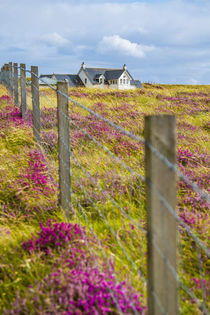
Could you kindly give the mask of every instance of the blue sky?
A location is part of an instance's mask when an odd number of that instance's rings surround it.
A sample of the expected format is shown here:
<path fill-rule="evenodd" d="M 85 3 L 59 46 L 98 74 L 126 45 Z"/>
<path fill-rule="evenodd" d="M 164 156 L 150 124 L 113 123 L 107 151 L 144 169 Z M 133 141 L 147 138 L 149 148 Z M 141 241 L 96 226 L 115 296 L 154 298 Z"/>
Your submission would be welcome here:
<path fill-rule="evenodd" d="M 32 65 L 38 65 L 41 73 L 77 73 L 83 60 L 88 66 L 121 68 L 126 63 L 131 74 L 137 79 L 159 83 L 184 84 L 210 84 L 210 0 L 111 0 L 0 0 L 0 65 L 10 61 Z"/>

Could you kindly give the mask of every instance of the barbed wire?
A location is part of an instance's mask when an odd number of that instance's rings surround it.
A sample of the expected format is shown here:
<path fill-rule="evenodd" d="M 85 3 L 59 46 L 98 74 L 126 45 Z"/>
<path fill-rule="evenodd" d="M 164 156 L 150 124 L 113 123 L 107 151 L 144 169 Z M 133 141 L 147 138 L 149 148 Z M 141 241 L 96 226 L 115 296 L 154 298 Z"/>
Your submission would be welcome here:
<path fill-rule="evenodd" d="M 193 188 L 194 191 L 199 194 L 204 198 L 209 201 L 210 200 L 209 195 L 202 191 L 196 184 L 191 182 L 182 172 L 177 169 L 175 165 L 168 161 L 168 159 L 163 156 L 160 152 L 149 143 L 145 141 L 143 141 L 157 157 L 165 163 L 170 169 L 174 170 L 178 173 L 180 178 Z M 142 176 L 129 167 L 124 163 L 113 153 L 105 146 L 100 143 L 93 137 L 87 132 L 74 123 L 69 117 L 67 117 L 70 121 L 72 125 L 73 125 L 85 134 L 89 138 L 95 143 L 102 148 L 126 169 L 134 175 L 140 178 L 142 181 L 145 180 Z M 161 197 L 160 201 L 163 203 L 165 201 L 167 205 L 168 210 L 172 212 L 178 222 L 183 225 L 189 234 L 198 242 L 201 247 L 206 253 L 209 257 L 209 253 L 206 248 L 199 239 L 199 238 L 190 231 L 190 229 L 185 223 L 171 208 L 164 199 L 164 198 L 159 195 Z M 32 74 L 38 78 L 55 91 L 60 94 L 67 98 L 74 103 L 77 103 L 81 105 L 84 110 L 89 109 L 83 105 L 73 100 L 69 96 L 53 87 L 53 86 L 47 83 L 42 79 L 41 79 L 34 73 L 28 70 L 25 71 Z M 94 115 L 96 114 L 96 117 L 103 120 L 105 119 L 106 122 L 110 121 L 98 114 L 90 110 L 90 113 Z M 125 130 L 119 126 L 121 131 L 124 132 Z M 132 139 L 141 140 L 137 135 L 137 138 Z M 112 125 L 114 128 L 116 124 L 113 123 Z M 128 132 L 131 137 L 134 136 Z M 66 116 L 63 112 L 62 114 Z M 125 133 L 127 136 L 127 131 Z M 46 95 L 43 96 L 47 97 Z"/>
<path fill-rule="evenodd" d="M 80 188 L 84 194 L 88 199 L 94 208 L 98 213 L 99 217 L 103 218 L 103 220 L 108 226 L 110 230 L 110 231 L 116 240 L 118 244 L 122 250 L 125 256 L 132 265 L 137 270 L 139 270 L 139 268 L 133 261 L 130 257 L 129 255 L 122 244 L 121 243 L 118 237 L 114 232 L 112 227 L 109 222 L 103 214 L 96 205 L 93 200 L 89 195 L 85 189 L 84 190 L 83 184 L 82 186 L 78 180 L 77 182 L 80 187 Z M 141 271 L 139 274 L 146 283 L 146 280 Z M 74 175 L 73 178 L 75 178 Z"/>
<path fill-rule="evenodd" d="M 160 152 L 149 143 L 145 141 L 145 143 L 156 156 L 161 160 L 172 170 L 176 170 L 179 174 L 180 177 L 198 193 L 208 200 L 210 198 L 207 194 L 200 190 L 200 189 L 196 184 L 191 182 L 182 172 L 177 169 L 175 165 L 168 161 L 168 159 L 163 156 Z M 209 258 L 210 252 L 208 249 L 202 242 L 194 233 L 183 220 L 176 213 L 159 192 L 155 189 L 156 193 L 158 196 L 160 200 L 164 205 L 180 224 L 184 227 L 187 232 L 199 245 L 204 251 Z M 141 175 L 137 173 L 123 162 L 113 153 L 105 146 L 96 140 L 96 139 L 83 129 L 78 126 L 78 125 L 74 123 L 70 117 L 67 117 L 62 111 L 62 113 L 66 118 L 70 120 L 71 124 L 79 130 L 83 132 L 83 134 L 84 134 L 96 144 L 104 150 L 111 156 L 127 170 L 134 175 L 138 177 L 143 181 L 145 181 L 145 180 Z M 72 100 L 69 96 L 55 88 L 41 79 L 47 85 L 55 91 L 65 97 L 71 100 Z M 38 78 L 39 78 L 36 74 L 28 70 L 25 70 L 28 72 L 34 75 Z M 148 184 L 153 186 L 151 187 L 154 189 L 153 185 L 150 183 Z M 87 109 L 83 104 L 84 108 L 82 106 L 83 109 Z M 65 145 L 65 142 L 62 143 Z M 75 102 L 73 99 L 73 103 Z"/>
<path fill-rule="evenodd" d="M 81 188 L 86 195 L 90 200 L 94 207 L 95 207 L 94 201 L 91 199 L 90 198 L 90 197 L 86 190 L 85 190 L 83 185 L 80 185 Z M 117 239 L 117 241 L 123 251 L 124 248 L 124 254 L 125 252 L 125 251 L 124 247 L 123 247 L 119 241 L 119 239 Z M 60 141 L 65 145 L 63 146 L 67 145 L 65 143 L 65 141 L 63 141 L 62 137 L 60 137 Z M 139 226 L 137 227 L 142 229 L 141 230 L 145 233 L 146 233 L 146 230 Z M 100 214 L 101 213 L 98 207 L 96 207 L 98 212 L 100 213 L 98 214 L 103 216 L 103 214 Z M 71 150 L 71 155 L 73 155 L 74 159 L 76 158 L 72 151 Z M 113 233 L 114 237 L 117 237 L 113 230 L 112 231 L 112 235 Z M 61 158 L 61 160 L 65 168 L 65 160 L 64 162 Z M 128 216 L 130 220 L 131 218 L 123 211 L 124 215 L 127 215 L 127 218 Z M 133 224 L 137 225 L 136 222 L 135 223 L 132 219 L 133 223 Z M 119 205 L 115 201 L 115 205 L 118 205 L 119 208 Z M 111 227 L 108 222 L 107 220 L 106 223 L 108 223 L 110 229 L 110 227 Z M 132 259 L 131 261 L 130 259 L 130 263 L 133 263 Z M 71 173 L 71 175 L 74 179 L 74 175 L 73 177 Z M 127 253 L 127 258 L 129 257 Z M 121 206 L 120 209 L 121 210 L 122 210 Z M 145 277 L 144 280 L 145 281 L 146 281 Z M 114 201 L 113 198 L 112 201 Z M 103 219 L 105 219 L 104 216 Z M 64 184 L 66 184 L 65 182 Z M 68 118 L 69 120 L 69 117 Z M 84 168 L 83 169 L 84 171 Z"/>
<path fill-rule="evenodd" d="M 94 236 L 96 240 L 102 254 L 104 259 L 105 259 L 108 264 L 108 266 L 112 272 L 113 268 L 110 263 L 110 262 L 107 258 L 107 256 L 104 250 L 100 240 L 98 238 L 97 234 L 96 234 L 92 225 L 90 221 L 87 216 L 83 207 L 80 203 L 76 197 L 76 196 L 72 191 L 72 196 L 76 202 L 79 209 L 81 210 L 83 217 L 85 217 L 85 220 Z M 116 300 L 115 298 L 114 299 L 117 306 L 118 304 L 118 309 L 120 312 L 120 314 L 124 314 L 122 312 L 122 310 L 119 304 Z M 138 315 L 138 313 L 132 302 L 133 301 L 128 301 L 131 302 L 132 308 L 134 311 L 136 315 Z M 114 274 L 114 278 L 118 280 L 116 277 L 115 272 Z M 112 297 L 115 297 L 113 295 L 112 294 Z M 125 297 L 124 293 L 123 291 L 123 294 Z M 91 246 L 88 247 L 91 248 Z M 110 293 L 113 294 L 112 292 Z"/>
<path fill-rule="evenodd" d="M 210 257 L 210 251 L 206 246 L 196 235 L 190 228 L 183 220 L 183 219 L 178 216 L 176 212 L 171 206 L 165 199 L 153 184 L 147 179 L 146 182 L 155 192 L 158 197 L 160 201 L 167 209 L 170 213 L 176 220 L 187 232 L 194 240 L 195 242 L 199 244 L 199 245 L 208 257 Z"/>
<path fill-rule="evenodd" d="M 110 288 L 108 288 L 115 303 L 120 314 L 122 313 L 122 311 L 121 307 L 113 294 L 113 293 Z M 92 227 L 91 231 L 94 232 L 94 236 L 97 241 L 97 244 L 100 246 L 100 250 L 103 249 L 100 241 L 99 240 Z M 110 271 L 112 271 L 110 263 L 107 259 L 107 258 L 106 254 L 105 254 L 104 250 L 102 250 L 103 257 L 106 258 L 106 260 L 108 264 Z M 72 209 L 75 215 L 77 219 L 78 218 L 77 211 L 74 211 L 74 208 L 69 203 L 69 208 L 71 208 L 71 211 Z M 132 308 L 135 314 L 138 315 L 138 313 L 134 305 L 133 304 L 130 300 Z M 51 178 L 53 181 L 54 182 L 56 181 L 52 175 Z M 91 246 L 88 246 L 88 248 L 91 252 Z M 94 258 L 95 254 L 92 250 L 92 254 Z M 40 148 L 42 149 L 43 142 L 42 144 L 41 142 Z M 68 185 L 63 180 L 64 185 L 67 185 L 68 188 Z M 46 157 L 45 160 L 47 163 L 48 165 L 48 161 Z M 72 191 L 71 193 L 75 198 L 75 196 Z M 123 292 L 122 292 L 124 297 L 125 297 L 125 293 Z M 65 164 L 63 160 L 61 159 L 63 164 Z M 114 273 L 114 277 L 116 280 L 116 276 Z M 56 170 L 58 171 L 57 167 Z M 81 204 L 80 207 L 81 209 Z M 86 218 L 87 220 L 87 215 Z M 84 211 L 83 213 L 85 213 Z M 49 168 L 49 165 L 48 166 Z M 78 200 L 77 201 L 78 203 Z M 65 213 L 64 214 L 65 216 Z M 90 225 L 90 222 L 89 223 Z"/>
<path fill-rule="evenodd" d="M 208 194 L 199 188 L 199 186 L 195 183 L 191 182 L 189 178 L 183 174 L 180 170 L 163 155 L 154 147 L 143 138 L 133 134 L 106 118 L 95 112 L 89 108 L 78 102 L 73 99 L 66 94 L 49 84 L 41 78 L 34 73 L 28 70 L 26 71 L 34 75 L 38 78 L 44 83 L 52 89 L 69 100 L 69 101 L 78 106 L 84 110 L 87 111 L 94 116 L 110 125 L 112 127 L 119 131 L 123 134 L 131 138 L 132 139 L 144 144 L 149 147 L 152 152 L 162 161 L 167 165 L 169 169 L 173 170 L 180 178 L 182 180 L 192 188 L 196 193 L 200 194 L 200 196 L 210 202 L 210 198 L 209 194 Z"/>
<path fill-rule="evenodd" d="M 202 311 L 206 309 L 205 308 L 192 291 L 180 280 L 178 275 L 174 267 L 170 262 L 166 256 L 165 256 L 160 248 L 157 244 L 153 238 L 151 241 L 154 247 L 158 254 L 167 265 L 167 266 L 171 272 L 178 285 L 194 300 L 199 308 L 200 310 L 201 308 Z"/>
<path fill-rule="evenodd" d="M 147 231 L 141 226 L 136 223 L 136 221 L 127 214 L 122 207 L 120 207 L 118 203 L 111 197 L 109 193 L 105 191 L 104 193 L 106 194 L 113 203 L 123 214 L 124 215 L 132 222 L 135 227 L 139 228 L 142 232 L 147 233 Z M 86 171 L 85 167 L 84 169 L 77 159 L 72 150 L 71 153 L 73 159 L 81 170 L 83 171 L 85 175 L 87 175 L 98 189 L 101 190 L 101 188 L 98 184 L 96 180 L 94 180 L 94 179 L 88 171 Z"/>
<path fill-rule="evenodd" d="M 160 193 L 154 185 L 127 165 L 104 145 L 98 141 L 89 133 L 85 130 L 81 128 L 69 117 L 68 117 L 62 112 L 66 119 L 69 119 L 71 125 L 79 130 L 99 147 L 102 149 L 118 163 L 130 173 L 138 178 L 143 182 L 144 182 L 152 188 L 160 201 L 163 205 L 187 233 L 195 242 L 196 246 L 199 246 L 208 258 L 210 257 L 210 251 L 204 243 L 200 239 L 176 212 Z M 155 148 L 149 143 L 143 139 L 128 132 L 122 127 L 117 125 L 83 105 L 71 99 L 69 96 L 45 82 L 52 89 L 66 98 L 74 104 L 87 111 L 91 114 L 107 123 L 117 130 L 135 140 L 140 141 L 146 145 L 156 157 L 166 164 L 168 168 L 175 172 L 180 178 L 182 180 L 204 199 L 208 201 L 210 200 L 209 196 L 207 193 L 200 189 L 198 185 L 194 183 L 177 168 L 175 164 L 172 163 L 166 158 Z M 77 183 L 83 193 L 90 202 L 93 208 L 97 210 L 98 214 L 109 227 L 110 230 L 116 241 L 119 245 L 128 261 L 138 270 L 138 267 L 129 255 L 124 247 L 121 243 L 118 236 L 113 229 L 109 222 L 100 210 L 85 188 L 77 178 Z M 180 287 L 191 297 L 202 311 L 206 311 L 205 305 L 200 302 L 193 292 L 184 284 L 180 280 L 176 271 L 162 252 L 153 239 L 152 244 L 162 259 L 166 262 L 167 266 L 172 273 Z M 91 180 L 100 191 L 101 189 L 97 182 L 91 175 L 79 162 L 71 148 L 70 152 L 71 156 L 80 168 Z M 155 292 L 151 292 L 157 302 L 162 313 L 163 314 L 167 314 L 158 297 Z M 70 192 L 76 202 L 79 208 L 82 207 L 85 214 L 85 211 L 73 191 Z M 56 105 L 46 96 L 46 94 L 41 92 L 40 94 L 49 99 L 51 104 L 54 106 Z M 117 202 L 109 195 L 110 201 L 117 206 Z M 124 210 L 118 204 L 118 208 L 125 216 Z M 67 148 L 65 141 L 60 136 L 60 140 L 64 145 Z M 143 281 L 147 281 L 140 270 L 140 276 L 142 276 Z M 202 271 L 201 267 L 199 264 L 199 273 Z M 134 220 L 128 215 L 127 218 L 130 220 Z M 39 77 L 30 71 L 26 70 L 37 77 Z M 139 225 L 136 226 L 145 232 Z M 72 179 L 76 177 L 71 173 Z M 86 219 L 89 220 L 86 214 L 85 215 Z M 75 214 L 77 218 L 77 213 L 75 210 Z M 42 124 L 42 131 L 44 126 L 43 124 Z M 48 150 L 47 155 L 50 154 Z M 45 81 L 39 78 L 43 82 Z M 62 160 L 64 164 L 66 163 Z"/>

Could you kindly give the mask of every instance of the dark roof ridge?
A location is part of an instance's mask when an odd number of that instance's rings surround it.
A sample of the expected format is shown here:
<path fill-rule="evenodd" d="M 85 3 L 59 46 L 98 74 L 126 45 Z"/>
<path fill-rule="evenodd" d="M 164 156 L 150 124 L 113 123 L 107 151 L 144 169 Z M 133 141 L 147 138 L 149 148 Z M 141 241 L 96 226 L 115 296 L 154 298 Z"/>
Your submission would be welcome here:
<path fill-rule="evenodd" d="M 60 73 L 54 73 L 51 75 L 75 75 L 73 74 L 68 74 L 62 73 L 64 74 Z"/>
<path fill-rule="evenodd" d="M 68 74 L 62 73 L 64 74 L 60 73 L 54 73 L 52 74 L 42 74 L 39 76 L 47 76 L 60 75 L 76 75 L 74 74 Z"/>
<path fill-rule="evenodd" d="M 93 69 L 98 70 L 96 69 L 101 70 L 125 70 L 122 68 L 105 68 L 91 67 L 87 67 L 83 70 L 89 69 Z"/>

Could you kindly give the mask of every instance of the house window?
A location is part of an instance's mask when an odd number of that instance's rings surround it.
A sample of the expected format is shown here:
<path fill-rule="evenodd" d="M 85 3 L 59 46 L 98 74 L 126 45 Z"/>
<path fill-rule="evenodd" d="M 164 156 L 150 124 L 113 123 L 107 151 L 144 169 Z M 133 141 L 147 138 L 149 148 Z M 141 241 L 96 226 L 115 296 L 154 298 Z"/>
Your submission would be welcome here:
<path fill-rule="evenodd" d="M 85 78 L 84 82 L 85 80 L 85 84 L 87 84 L 87 78 Z"/>
<path fill-rule="evenodd" d="M 123 79 L 123 83 L 124 85 L 126 80 L 124 79 Z"/>
<path fill-rule="evenodd" d="M 122 84 L 122 79 L 120 79 L 120 84 Z"/>
<path fill-rule="evenodd" d="M 99 83 L 102 84 L 103 83 L 103 79 L 101 78 L 100 77 Z"/>

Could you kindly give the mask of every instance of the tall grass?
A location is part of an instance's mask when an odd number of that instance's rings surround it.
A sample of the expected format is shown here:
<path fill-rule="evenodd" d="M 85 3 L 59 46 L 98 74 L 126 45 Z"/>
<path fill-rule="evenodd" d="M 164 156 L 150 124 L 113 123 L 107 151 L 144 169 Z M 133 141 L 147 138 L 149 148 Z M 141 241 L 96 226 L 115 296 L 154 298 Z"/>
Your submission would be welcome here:
<path fill-rule="evenodd" d="M 57 181 L 57 136 L 56 95 L 48 88 L 40 89 L 47 97 L 41 95 L 41 105 L 42 135 L 48 152 L 54 160 L 50 175 L 46 158 L 36 146 L 32 138 L 30 104 L 27 122 L 23 122 L 18 111 L 14 107 L 11 98 L 7 97 L 5 88 L 1 86 L 0 97 L 0 207 L 1 211 L 0 222 L 0 295 L 0 308 L 5 312 L 18 313 L 18 309 L 22 309 L 22 314 L 46 314 L 52 305 L 59 304 L 54 293 L 60 288 L 55 285 L 57 280 L 60 284 L 61 300 L 65 298 L 62 291 L 65 284 L 59 276 L 54 277 L 52 273 L 62 269 L 64 274 L 78 266 L 78 261 L 73 265 L 63 267 L 68 255 L 74 255 L 66 245 L 59 245 L 62 250 L 57 250 L 57 244 L 53 247 L 50 255 L 43 255 L 42 250 L 27 251 L 22 242 L 31 239 L 31 232 L 36 236 L 40 229 L 39 223 L 47 224 L 49 218 L 56 219 L 58 223 L 66 221 L 57 204 L 58 196 L 57 186 L 51 180 L 51 174 Z M 91 275 L 95 266 L 101 270 L 109 269 L 104 279 L 110 279 L 114 274 L 119 282 L 125 281 L 125 292 L 130 285 L 139 293 L 138 298 L 143 313 L 146 302 L 146 286 L 140 275 L 147 277 L 146 268 L 146 234 L 137 227 L 146 228 L 145 191 L 144 184 L 86 136 L 71 124 L 71 148 L 74 155 L 71 160 L 72 174 L 73 205 L 78 214 L 72 217 L 71 223 L 86 226 L 86 239 L 82 250 Z M 210 86 L 182 86 L 152 85 L 146 84 L 143 90 L 123 91 L 99 90 L 80 88 L 70 88 L 68 93 L 71 97 L 137 135 L 144 136 L 144 116 L 150 114 L 175 114 L 177 118 L 177 162 L 180 169 L 203 189 L 208 190 L 208 130 L 210 94 Z M 70 117 L 77 126 L 87 132 L 138 173 L 144 176 L 144 148 L 142 144 L 129 139 L 103 122 L 99 121 L 77 106 L 70 103 Z M 179 263 L 179 276 L 186 286 L 202 301 L 207 293 L 201 286 L 207 287 L 207 258 L 202 251 L 197 251 L 195 245 L 181 229 L 178 255 Z M 178 184 L 177 213 L 207 245 L 208 219 L 207 204 L 185 184 L 179 180 Z M 180 306 L 182 314 L 202 314 L 192 299 L 180 289 Z M 114 314 L 119 311 L 113 304 L 112 298 L 109 294 L 106 298 L 110 304 L 104 312 Z M 84 310 L 85 306 L 75 304 L 75 311 Z M 128 314 L 132 313 L 132 305 L 123 313 Z M 99 305 L 98 299 L 95 303 L 96 315 Z M 132 294 L 131 301 L 138 307 L 135 299 Z M 49 291 L 50 285 L 55 286 L 55 291 Z M 58 308 L 55 314 L 62 314 L 62 310 Z M 107 264 L 111 264 L 113 269 L 108 268 Z M 94 262 L 90 257 L 94 253 Z M 68 292 L 74 292 L 71 286 Z M 98 247 L 100 242 L 103 252 Z M 36 313 L 36 302 L 39 307 Z"/>

